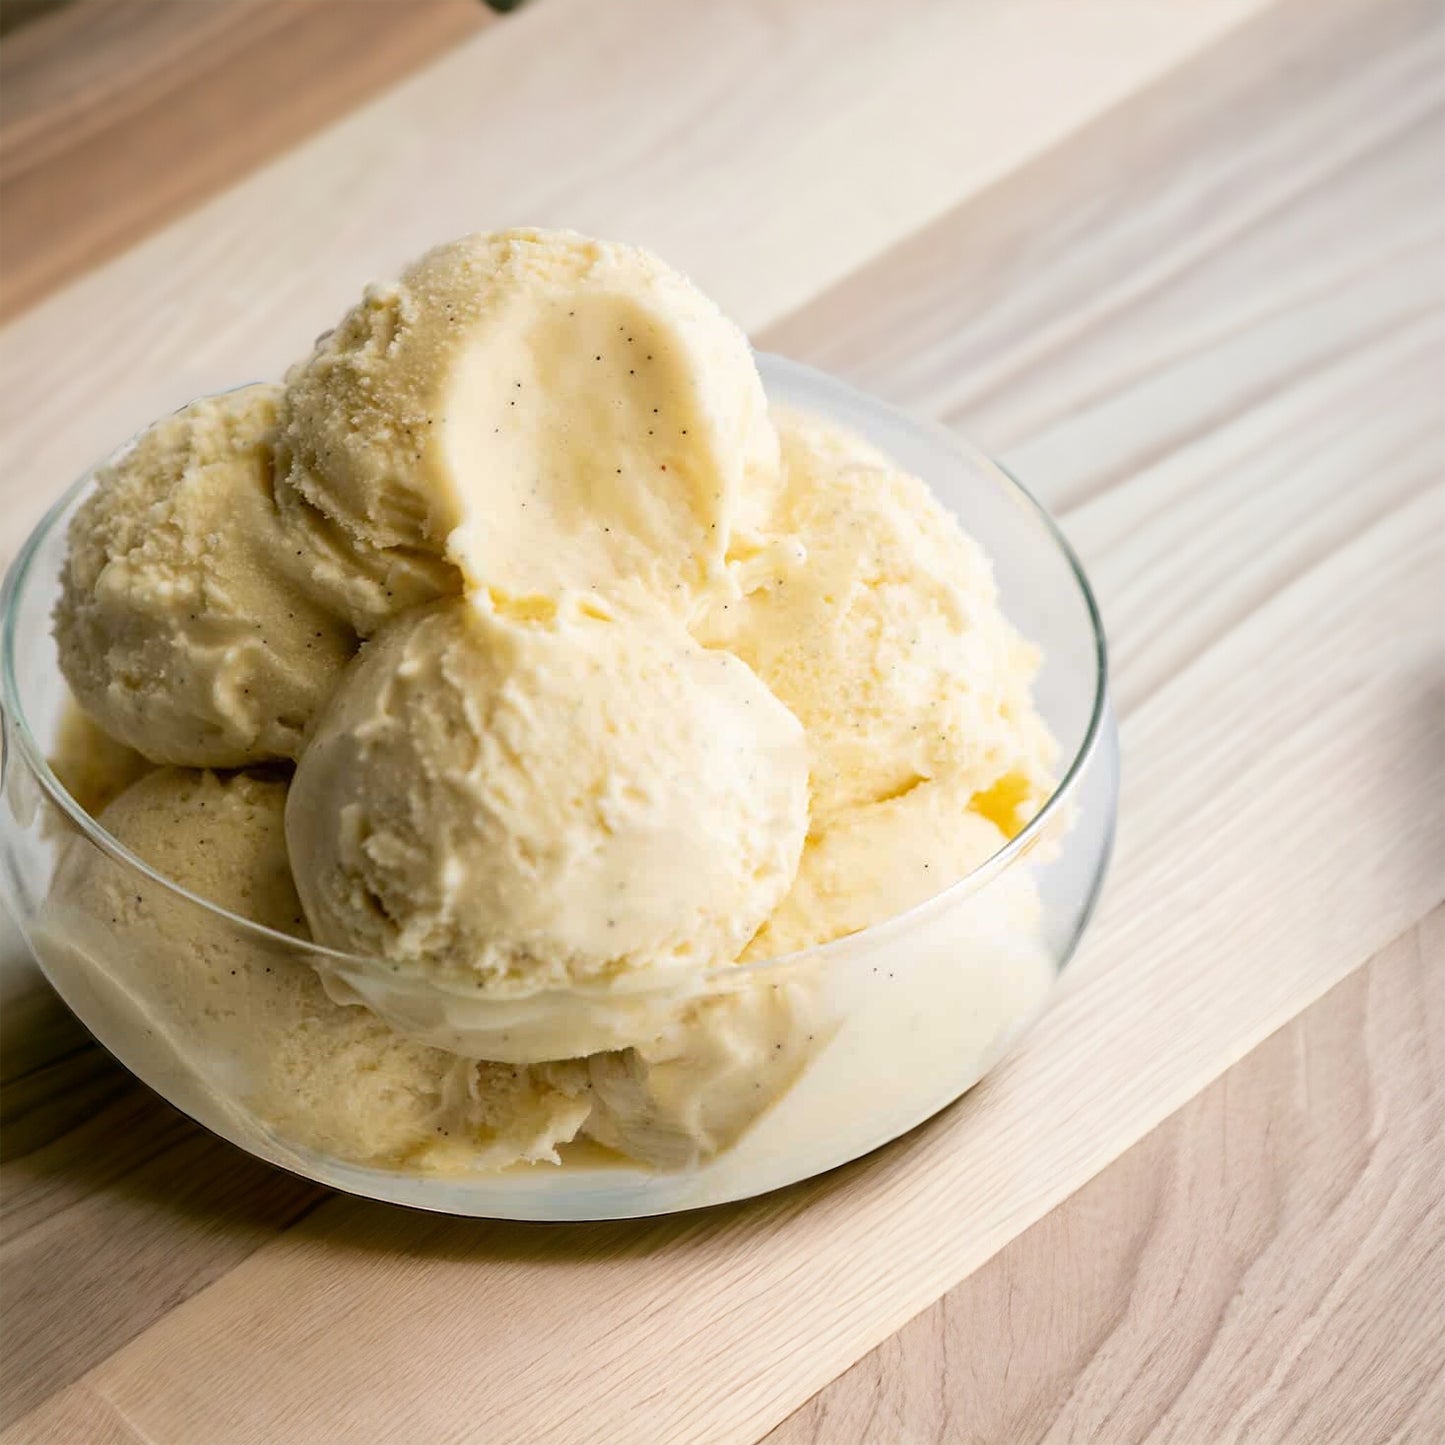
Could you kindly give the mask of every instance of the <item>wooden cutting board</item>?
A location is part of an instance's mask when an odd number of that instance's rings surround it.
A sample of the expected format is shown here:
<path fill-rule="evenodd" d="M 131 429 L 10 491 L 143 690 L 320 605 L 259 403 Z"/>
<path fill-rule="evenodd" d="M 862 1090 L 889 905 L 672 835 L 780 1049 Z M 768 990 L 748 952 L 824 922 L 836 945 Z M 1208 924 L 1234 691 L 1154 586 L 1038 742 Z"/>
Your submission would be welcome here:
<path fill-rule="evenodd" d="M 642 240 L 688 269 L 770 347 L 836 370 L 995 449 L 1060 515 L 1099 587 L 1113 646 L 1127 770 L 1118 860 L 1099 920 L 1050 1013 L 1020 1053 L 961 1104 L 871 1159 L 761 1201 L 643 1224 L 541 1228 L 436 1219 L 330 1195 L 268 1171 L 186 1125 L 83 1044 L 11 945 L 5 960 L 4 1442 L 756 1440 L 1173 1116 L 1240 1060 L 1429 914 L 1445 882 L 1439 381 L 1445 373 L 1440 12 L 1430 3 L 998 3 L 670 5 L 541 0 L 268 168 L 0 330 L 0 425 L 9 547 L 66 479 L 139 421 L 199 391 L 278 371 L 366 279 L 444 234 L 527 219 Z M 1318 1379 L 1368 1377 L 1406 1435 L 1445 1420 L 1438 1346 L 1361 1361 L 1323 1328 L 1333 1296 L 1322 1286 L 1317 1311 L 1229 1334 L 1239 1362 L 1181 1405 L 1138 1418 L 1083 1404 L 1054 1418 L 1074 1438 L 1208 1437 L 1289 1438 L 1284 1358 L 1308 1350 Z M 1418 1106 L 1391 1111 L 1395 1188 L 1360 1195 L 1371 1228 L 1339 1235 L 1341 1277 L 1441 1245 L 1440 925 L 1434 921 L 1376 967 L 1399 1025 L 1388 1078 Z M 978 1420 L 947 1418 L 914 1436 L 906 1403 L 884 1418 L 859 1409 L 855 1374 L 779 1430 L 779 1440 L 971 1439 Z M 1256 1161 L 1201 1137 L 1190 1168 L 1245 1177 Z M 951 1325 L 959 1349 L 985 1352 L 1004 1324 L 987 1315 Z M 1066 1317 L 1079 1293 L 1044 1273 L 1030 1287 Z M 1401 1287 L 1371 1317 L 1378 1330 L 1422 1297 Z M 1219 1135 L 1261 1111 L 1215 1101 Z M 1150 1373 L 1144 1340 L 1120 1378 Z M 1259 1129 L 1254 1150 L 1302 1150 Z"/>

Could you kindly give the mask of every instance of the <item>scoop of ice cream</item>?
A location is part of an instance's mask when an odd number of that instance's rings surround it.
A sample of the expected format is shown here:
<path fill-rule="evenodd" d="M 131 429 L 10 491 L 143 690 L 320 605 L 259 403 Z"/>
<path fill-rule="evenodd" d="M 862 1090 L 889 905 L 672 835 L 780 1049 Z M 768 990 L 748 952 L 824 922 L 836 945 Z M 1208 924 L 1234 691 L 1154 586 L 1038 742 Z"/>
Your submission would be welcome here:
<path fill-rule="evenodd" d="M 95 818 L 117 796 L 154 766 L 139 752 L 113 739 L 71 700 L 62 713 L 49 760 L 55 776 L 86 813 Z"/>
<path fill-rule="evenodd" d="M 823 944 L 890 919 L 950 887 L 990 859 L 1008 840 L 995 822 L 971 809 L 972 795 L 966 783 L 949 779 L 923 783 L 898 796 L 859 806 L 835 818 L 832 826 L 807 841 L 792 889 L 746 949 L 745 960 L 771 959 Z"/>
<path fill-rule="evenodd" d="M 639 593 L 685 614 L 700 587 L 720 576 L 733 528 L 757 525 L 776 474 L 777 444 L 752 356 L 744 335 L 684 278 L 644 251 L 563 232 L 522 230 L 467 237 L 427 253 L 396 284 L 376 286 L 288 377 L 283 447 L 289 462 L 282 487 L 311 505 L 339 552 L 356 549 L 367 557 L 452 558 L 474 588 L 490 591 L 498 602 L 589 591 L 610 597 Z M 358 630 L 371 631 L 384 609 L 373 594 L 351 608 Z"/>
<path fill-rule="evenodd" d="M 827 995 L 819 980 L 794 972 L 786 983 L 742 981 L 736 991 L 713 995 L 684 1010 L 657 1037 L 625 1050 L 595 1054 L 583 1062 L 592 1109 L 582 1129 L 588 1138 L 659 1169 L 688 1167 L 727 1149 L 787 1091 L 807 1063 L 825 1044 L 834 1025 L 827 1015 Z"/>
<path fill-rule="evenodd" d="M 290 452 L 284 443 L 277 448 L 275 503 L 308 595 L 329 612 L 348 621 L 360 637 L 369 637 L 393 617 L 412 607 L 462 592 L 462 575 L 448 560 L 423 546 L 376 544 L 357 534 L 309 501 L 296 484 L 297 472 Z"/>
<path fill-rule="evenodd" d="M 70 522 L 68 552 L 55 619 L 60 665 L 79 703 L 110 735 L 155 762 L 226 766 L 295 755 L 310 719 L 356 645 L 351 631 L 295 586 L 287 567 L 293 554 L 272 500 L 271 473 L 278 387 L 258 386 L 201 400 L 152 426 L 120 459 L 97 472 L 96 486 Z"/>
<path fill-rule="evenodd" d="M 172 1052 L 221 1091 L 233 1094 L 286 1140 L 354 1161 L 432 1168 L 487 1169 L 524 1159 L 555 1159 L 555 1145 L 572 1137 L 590 1105 L 528 1070 L 468 1060 L 403 1039 L 363 1008 L 333 1003 L 301 952 L 227 921 L 77 840 L 62 860 L 50 898 L 47 934 L 88 958 L 144 1018 L 152 1049 Z M 166 767 L 136 782 L 105 810 L 102 820 L 110 832 L 160 873 L 212 903 L 282 933 L 305 937 L 305 924 L 289 869 L 283 827 L 286 784 L 279 776 L 204 773 Z"/>
<path fill-rule="evenodd" d="M 704 651 L 671 623 L 603 620 L 580 610 L 539 624 L 505 620 L 463 601 L 410 613 L 367 644 L 325 710 L 295 776 L 287 814 L 288 837 L 304 907 L 318 938 L 334 946 L 384 958 L 378 986 L 395 988 L 394 1008 L 377 992 L 367 999 L 402 1028 L 415 1021 L 408 1010 L 437 989 L 503 995 L 562 985 L 697 969 L 734 958 L 791 883 L 806 826 L 806 754 L 799 724 L 736 657 Z"/>
<path fill-rule="evenodd" d="M 1029 696 L 1037 656 L 1003 617 L 988 559 L 921 481 L 898 470 L 881 453 L 825 421 L 783 411 L 776 418 L 783 448 L 784 492 L 770 526 L 801 545 L 795 555 L 777 547 L 744 569 L 745 598 L 719 602 L 698 628 L 705 641 L 734 650 L 803 722 L 810 747 L 812 835 L 822 834 L 840 812 L 900 795 L 927 780 L 952 776 L 976 794 L 993 789 L 996 820 L 1011 834 L 1033 813 L 1048 791 L 1053 744 Z"/>

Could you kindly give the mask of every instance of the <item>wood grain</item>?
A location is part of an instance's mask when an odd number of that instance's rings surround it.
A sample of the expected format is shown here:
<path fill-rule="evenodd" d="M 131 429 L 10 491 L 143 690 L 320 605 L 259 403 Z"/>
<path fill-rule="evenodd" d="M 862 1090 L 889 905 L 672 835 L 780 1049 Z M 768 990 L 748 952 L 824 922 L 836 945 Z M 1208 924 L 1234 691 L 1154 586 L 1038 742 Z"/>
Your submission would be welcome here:
<path fill-rule="evenodd" d="M 1133 476 L 1132 527 L 1094 543 L 1101 574 L 1169 577 L 1186 592 L 1212 578 L 1239 529 L 1271 539 L 1271 573 L 1263 601 L 1257 574 L 1240 573 L 1243 594 L 1180 637 L 1160 684 L 1137 697 L 1125 726 L 1128 782 L 1118 875 L 1093 943 L 1029 1048 L 965 1104 L 873 1161 L 754 1206 L 643 1226 L 537 1231 L 430 1220 L 334 1199 L 87 1373 L 83 1383 L 150 1439 L 265 1439 L 293 1419 L 313 1421 L 317 1439 L 412 1430 L 460 1439 L 485 1414 L 488 1439 L 582 1439 L 602 1421 L 621 1438 L 736 1438 L 764 1428 L 1100 1169 L 1237 1058 L 1420 916 L 1439 897 L 1440 821 L 1418 806 L 1442 781 L 1432 701 L 1442 653 L 1428 598 L 1440 564 L 1432 530 L 1434 457 L 1397 443 L 1417 418 L 1430 353 L 1355 344 L 1350 309 L 1303 312 L 1299 346 L 1354 356 L 1342 376 L 1318 375 L 1265 346 L 1257 362 L 1277 398 L 1256 464 L 1271 484 L 1199 519 L 1189 549 L 1169 548 L 1171 506 L 1201 481 L 1199 468 L 1178 464 Z M 1303 440 L 1315 434 L 1322 405 L 1341 414 L 1341 436 L 1311 465 L 1311 486 L 1331 497 L 1366 475 L 1393 503 L 1322 550 L 1317 536 L 1272 525 Z M 1341 689 L 1340 657 L 1372 660 Z M 1182 406 L 1168 413 L 1186 438 L 1198 431 Z M 338 1362 L 328 1344 L 344 1330 L 355 1348 Z M 406 1350 L 419 1331 L 432 1343 L 424 1361 Z M 366 1366 L 378 1357 L 399 1362 L 384 1380 Z M 159 1396 L 149 1384 L 164 1367 L 172 1386 Z M 667 1358 L 666 1386 L 645 1362 Z M 284 1317 L 263 1305 L 284 1292 Z"/>
<path fill-rule="evenodd" d="M 184 1227 L 166 1202 L 186 1172 L 162 1111 L 135 1126 L 153 1142 L 116 1174 L 82 1168 L 95 1146 L 66 1090 L 33 1085 L 29 1149 L 9 1168 L 16 1220 L 43 1220 L 58 1182 L 88 1222 L 86 1233 L 23 1231 L 2 1261 L 55 1293 L 50 1320 L 78 1318 L 93 1280 L 175 1237 L 175 1271 L 78 1338 L 83 1375 L 50 1352 L 26 1359 L 9 1384 L 37 1404 L 6 1440 L 71 1440 L 82 1421 L 127 1440 L 755 1438 L 1052 1208 L 1436 904 L 1445 863 L 1441 818 L 1420 803 L 1445 787 L 1438 722 L 1445 653 L 1438 629 L 1440 448 L 1430 409 L 1440 362 L 1439 280 L 1411 241 L 1438 233 L 1426 123 L 1440 102 L 1434 11 L 1393 1 L 1385 6 L 1284 6 L 1002 183 L 949 212 L 763 337 L 804 357 L 867 366 L 877 389 L 951 416 L 955 397 L 1065 516 L 1106 596 L 1125 702 L 1126 800 L 1116 877 L 1093 939 L 1030 1045 L 959 1107 L 869 1161 L 757 1204 L 639 1225 L 540 1230 L 442 1220 L 332 1198 L 284 1233 L 285 1213 L 256 1211 L 254 1233 Z M 1001 373 L 991 344 L 1032 326 L 1052 338 Z M 214 356 L 259 344 L 249 322 L 215 342 Z M 641 215 L 656 178 L 620 165 Z M 796 201 L 826 216 L 838 199 L 824 181 Z M 1095 1364 L 1090 1398 L 1105 1399 L 1123 1377 Z M 101 1094 L 113 1083 L 77 1062 L 76 1082 Z M 511 47 L 524 26 L 551 1 L 493 33 Z M 95 376 L 102 396 L 122 393 L 107 357 Z M 55 300 L 3 334 L 29 338 Z M 991 307 L 1037 306 L 1004 326 Z"/>
<path fill-rule="evenodd" d="M 86 1445 L 151 1445 L 106 1401 L 81 1385 L 55 1397 L 28 1417 L 15 1434 L 17 1439 L 58 1442 L 82 1442 Z"/>
<path fill-rule="evenodd" d="M 1267 0 L 1198 0 L 1181 10 L 1149 0 L 914 0 L 882 7 L 873 0 L 835 0 L 818 23 L 818 0 L 736 0 L 732 4 L 678 6 L 667 0 L 541 0 L 487 29 L 373 103 L 132 250 L 60 291 L 0 330 L 0 469 L 19 480 L 0 524 L 0 555 L 16 547 L 48 498 L 140 425 L 199 394 L 283 371 L 370 281 L 444 237 L 506 223 L 560 224 L 649 244 L 691 274 L 747 328 L 761 327 L 1228 31 Z"/>
<path fill-rule="evenodd" d="M 7 1086 L 3 1125 L 8 1160 L 0 1193 L 0 1265 L 7 1316 L 25 1329 L 8 1329 L 0 1362 L 0 1427 L 31 1409 L 295 1222 L 326 1195 L 325 1190 L 266 1166 L 201 1130 L 138 1083 L 91 1045 L 59 1063 Z"/>
<path fill-rule="evenodd" d="M 9 36 L 0 52 L 0 319 L 35 304 L 57 286 L 122 250 L 480 29 L 492 14 L 476 0 L 110 0 L 75 0 Z"/>
<path fill-rule="evenodd" d="M 1445 1356 L 1445 1337 L 1425 1323 L 1436 1314 L 1445 1255 L 1445 1160 L 1445 909 L 1436 911 L 1269 1040 L 1050 1215 L 823 1391 L 768 1437 L 768 1445 L 924 1444 L 998 1445 L 1085 1440 L 1256 1442 L 1426 1440 L 1445 1434 Z"/>
<path fill-rule="evenodd" d="M 1445 18 L 1429 2 L 1369 4 L 1287 5 L 1042 158 L 917 232 L 769 330 L 766 343 L 943 420 L 1035 475 L 1073 462 L 1067 490 L 1053 482 L 1052 505 L 1072 505 L 1163 455 L 1161 440 L 1179 425 L 1175 408 L 1194 405 L 1186 441 L 1209 441 L 1239 413 L 1262 409 L 1272 397 L 1253 376 L 1236 379 L 1234 362 L 1308 343 L 1311 316 L 1332 300 L 1370 310 L 1359 281 L 1404 267 L 1388 306 L 1381 322 L 1429 310 L 1441 294 L 1436 252 L 1445 221 L 1438 180 Z M 1354 334 L 1312 362 L 1319 367 L 1345 359 L 1372 332 L 1357 314 Z M 1076 457 L 1080 440 L 1096 463 L 1086 472 Z"/>

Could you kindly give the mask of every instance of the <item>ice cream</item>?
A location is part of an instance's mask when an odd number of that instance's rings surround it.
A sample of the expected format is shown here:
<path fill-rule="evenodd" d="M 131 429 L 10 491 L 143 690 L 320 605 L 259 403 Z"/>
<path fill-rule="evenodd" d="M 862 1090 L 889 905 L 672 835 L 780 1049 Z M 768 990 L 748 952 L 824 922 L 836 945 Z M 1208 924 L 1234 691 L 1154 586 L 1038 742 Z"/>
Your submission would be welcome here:
<path fill-rule="evenodd" d="M 272 500 L 271 465 L 279 387 L 257 386 L 199 401 L 152 426 L 125 454 L 98 473 L 95 488 L 72 521 L 55 627 L 61 667 L 80 705 L 108 734 L 154 762 L 226 767 L 297 755 L 307 725 L 356 646 L 351 630 L 310 599 L 288 569 L 293 554 Z"/>
<path fill-rule="evenodd" d="M 746 340 L 689 282 L 646 253 L 565 233 L 518 231 L 451 242 L 375 288 L 276 386 L 209 399 L 158 425 L 102 477 L 74 526 L 56 630 L 67 675 L 101 735 L 163 764 L 110 801 L 102 822 L 161 875 L 276 934 L 247 930 L 79 841 L 67 847 L 48 909 L 52 954 L 135 1022 L 126 1047 L 166 1063 L 174 1098 L 231 1100 L 272 1137 L 334 1158 L 418 1172 L 485 1170 L 597 1151 L 640 1168 L 708 1173 L 735 1159 L 752 1180 L 782 1182 L 788 1161 L 880 1142 L 967 1087 L 1039 1004 L 1054 974 L 1036 887 L 1020 865 L 979 893 L 935 900 L 1016 836 L 1052 788 L 1053 744 L 1030 698 L 1037 655 L 1004 618 L 988 558 L 922 484 L 874 447 L 823 419 L 769 410 Z M 885 967 L 866 930 L 922 905 L 899 968 Z M 105 795 L 71 751 L 66 774 L 99 806 Z"/>
<path fill-rule="evenodd" d="M 327 613 L 347 622 L 361 638 L 369 636 L 391 619 L 416 606 L 445 597 L 461 594 L 461 576 L 447 560 L 422 547 L 400 545 L 380 546 L 368 542 L 310 502 L 292 483 L 293 462 L 284 442 L 277 449 L 273 482 L 275 504 L 308 596 Z"/>
<path fill-rule="evenodd" d="M 734 959 L 791 885 L 807 823 L 805 746 L 799 723 L 734 655 L 703 650 L 681 628 L 662 620 L 607 620 L 582 611 L 542 623 L 513 621 L 461 600 L 415 611 L 368 643 L 326 709 L 296 774 L 288 809 L 288 841 L 305 910 L 322 942 L 385 960 L 378 983 L 438 1000 L 446 991 L 500 995 L 650 973 L 696 972 Z M 408 1005 L 374 991 L 367 1000 L 404 1024 Z"/>
<path fill-rule="evenodd" d="M 771 574 L 753 571 L 747 597 L 717 603 L 699 630 L 708 642 L 741 656 L 805 725 L 811 754 L 811 833 L 818 836 L 851 809 L 888 800 L 931 780 L 950 778 L 970 796 L 996 788 L 1008 799 L 995 819 L 1011 835 L 1035 811 L 1049 790 L 1054 747 L 1029 698 L 1036 657 L 1003 616 L 988 558 L 921 482 L 887 461 L 878 451 L 826 421 L 786 411 L 776 418 L 782 442 L 784 488 L 769 528 L 802 544 L 793 561 L 782 551 Z"/>
<path fill-rule="evenodd" d="M 584 1135 L 632 1159 L 660 1168 L 690 1167 L 729 1148 L 777 1101 L 830 1038 L 836 1025 L 831 1003 L 816 974 L 804 968 L 786 980 L 740 980 L 737 990 L 717 993 L 679 1011 L 655 1036 L 627 1049 L 596 1053 L 586 1060 L 586 1086 L 592 1107 L 581 1129 Z"/>
<path fill-rule="evenodd" d="M 1002 848 L 1008 839 L 995 823 L 971 809 L 972 797 L 966 785 L 952 779 L 921 784 L 897 796 L 857 807 L 807 841 L 793 886 L 743 955 L 748 960 L 780 957 L 860 931 L 906 911 L 964 878 Z"/>
<path fill-rule="evenodd" d="M 691 283 L 644 251 L 567 233 L 522 230 L 462 239 L 429 252 L 394 284 L 376 286 L 287 378 L 283 489 L 300 496 L 366 555 L 448 558 L 500 606 L 575 592 L 660 604 L 679 616 L 691 612 L 698 591 L 720 580 L 731 533 L 756 523 L 776 473 L 777 444 L 747 340 Z M 359 631 L 372 631 L 386 610 L 373 597 L 351 607 Z M 423 600 L 412 588 L 397 603 Z"/>
<path fill-rule="evenodd" d="M 203 1076 L 291 1142 L 360 1162 L 430 1168 L 483 1168 L 554 1157 L 557 1143 L 572 1138 L 590 1107 L 576 1084 L 571 1096 L 528 1070 L 467 1060 L 402 1038 L 364 1009 L 334 1004 L 302 955 L 200 907 L 161 884 L 129 872 L 79 839 L 62 858 L 51 901 L 50 930 L 68 946 L 102 959 L 107 984 L 134 1014 L 147 1051 Z M 165 767 L 135 783 L 102 813 L 106 829 L 157 871 L 197 896 L 276 932 L 304 939 L 307 931 L 286 855 L 283 824 L 286 783 L 282 775 L 210 773 Z"/>
<path fill-rule="evenodd" d="M 64 788 L 86 813 L 96 818 L 111 801 L 154 766 L 142 754 L 113 738 L 71 700 L 64 707 L 49 759 L 51 767 Z"/>

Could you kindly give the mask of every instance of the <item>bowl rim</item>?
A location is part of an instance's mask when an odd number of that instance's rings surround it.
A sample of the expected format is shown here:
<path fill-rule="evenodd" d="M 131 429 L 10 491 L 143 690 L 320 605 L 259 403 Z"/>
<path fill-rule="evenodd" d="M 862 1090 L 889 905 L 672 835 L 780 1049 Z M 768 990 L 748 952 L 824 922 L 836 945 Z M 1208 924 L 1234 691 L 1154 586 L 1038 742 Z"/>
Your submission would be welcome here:
<path fill-rule="evenodd" d="M 825 943 L 767 959 L 717 964 L 685 977 L 700 988 L 715 980 L 735 988 L 740 980 L 817 962 L 908 931 L 933 914 L 979 892 L 1034 846 L 1073 796 L 1100 745 L 1109 711 L 1108 649 L 1101 613 L 1082 563 L 1049 511 L 1010 470 L 941 423 L 914 415 L 817 368 L 762 351 L 757 359 L 764 376 L 781 374 L 818 389 L 831 390 L 952 452 L 965 467 L 987 476 L 1022 504 L 1065 562 L 1089 621 L 1094 649 L 1093 697 L 1084 734 L 1047 799 L 1024 827 L 978 867 L 935 894 L 875 924 Z M 6 724 L 0 737 L 0 783 L 9 773 L 11 741 L 46 797 L 90 843 L 113 860 L 267 946 L 313 955 L 333 970 L 396 971 L 386 959 L 348 952 L 281 932 L 223 908 L 161 874 L 91 817 L 59 782 L 24 713 L 16 669 L 18 608 L 40 549 L 100 469 L 125 455 L 143 431 L 86 470 L 42 515 L 8 567 L 0 591 L 0 711 Z M 677 987 L 679 973 L 675 970 L 502 995 L 482 990 L 454 990 L 471 999 L 493 997 L 499 1004 L 523 998 L 616 996 L 619 992 Z"/>

